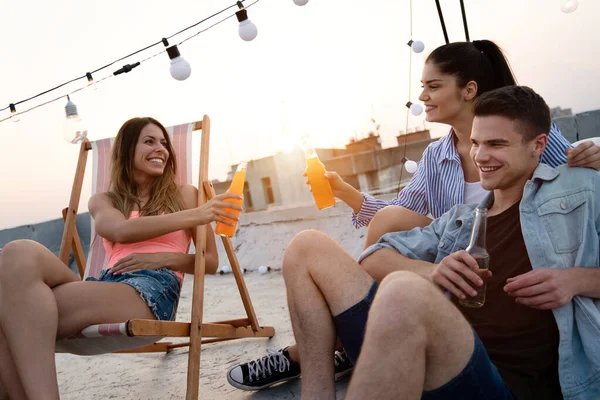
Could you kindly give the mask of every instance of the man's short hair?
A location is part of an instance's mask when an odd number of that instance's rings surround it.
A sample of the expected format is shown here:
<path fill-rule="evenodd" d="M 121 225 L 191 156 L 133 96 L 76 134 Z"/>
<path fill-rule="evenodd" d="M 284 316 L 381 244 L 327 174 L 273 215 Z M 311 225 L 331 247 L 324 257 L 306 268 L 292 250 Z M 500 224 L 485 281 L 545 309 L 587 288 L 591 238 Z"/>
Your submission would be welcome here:
<path fill-rule="evenodd" d="M 544 99 L 531 88 L 524 86 L 507 86 L 484 93 L 476 99 L 474 105 L 474 116 L 502 116 L 516 122 L 519 131 L 523 137 L 523 141 L 527 142 L 535 138 L 538 134 L 543 133 L 548 134 L 551 126 L 550 110 Z"/>

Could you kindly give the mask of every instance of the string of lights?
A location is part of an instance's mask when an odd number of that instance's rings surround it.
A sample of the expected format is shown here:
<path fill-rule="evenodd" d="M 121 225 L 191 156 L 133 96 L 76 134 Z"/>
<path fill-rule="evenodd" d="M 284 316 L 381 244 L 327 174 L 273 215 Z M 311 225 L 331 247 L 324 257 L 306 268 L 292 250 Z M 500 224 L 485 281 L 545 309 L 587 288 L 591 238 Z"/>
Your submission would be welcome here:
<path fill-rule="evenodd" d="M 407 172 L 412 173 L 416 172 L 417 164 L 415 161 L 411 160 L 406 157 L 407 147 L 407 142 L 409 118 L 409 112 L 416 116 L 422 114 L 423 110 L 423 106 L 418 103 L 412 103 L 410 100 L 412 96 L 412 52 L 419 53 L 423 52 L 425 46 L 423 42 L 418 40 L 416 41 L 413 40 L 413 17 L 412 0 L 409 0 L 409 27 L 410 29 L 409 40 L 407 44 L 410 48 L 409 50 L 408 73 L 408 101 L 406 104 L 407 109 L 405 118 L 404 145 L 402 162 Z M 402 181 L 403 170 L 401 168 L 397 191 L 399 191 Z"/>
<path fill-rule="evenodd" d="M 61 84 L 19 101 L 11 103 L 0 111 L 10 110 L 11 114 L 7 117 L 0 119 L 0 123 L 8 120 L 19 121 L 21 115 L 59 100 L 118 75 L 129 72 L 143 63 L 163 53 L 167 52 L 171 61 L 170 71 L 174 79 L 183 80 L 190 76 L 191 68 L 189 64 L 180 54 L 177 46 L 218 25 L 226 20 L 236 16 L 240 24 L 238 34 L 245 41 L 253 40 L 257 35 L 257 28 L 248 18 L 247 9 L 260 0 L 256 0 L 245 7 L 241 0 L 173 34 L 129 54 L 83 75 L 69 80 Z M 87 79 L 87 84 L 68 93 L 56 97 L 19 112 L 16 106 L 32 100 L 57 90 L 65 86 L 82 79 Z M 109 75 L 98 80 L 94 80 L 93 75 L 114 65 L 119 62 L 134 56 L 161 44 L 165 45 L 165 49 L 141 60 L 131 64 L 126 64 Z M 170 46 L 168 40 L 189 30 L 237 6 L 239 10 L 232 14 L 191 35 L 174 45 Z M 297 5 L 305 5 L 308 0 L 304 1 L 303 4 L 298 4 L 299 0 L 293 0 Z"/>

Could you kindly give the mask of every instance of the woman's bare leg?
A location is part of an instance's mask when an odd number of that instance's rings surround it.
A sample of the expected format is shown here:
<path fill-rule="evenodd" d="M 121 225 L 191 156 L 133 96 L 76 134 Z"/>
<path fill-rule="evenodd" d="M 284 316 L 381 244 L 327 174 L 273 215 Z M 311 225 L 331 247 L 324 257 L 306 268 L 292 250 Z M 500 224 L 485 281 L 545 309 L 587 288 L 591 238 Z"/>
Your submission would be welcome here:
<path fill-rule="evenodd" d="M 82 282 L 55 256 L 43 246 L 35 242 L 22 240 L 10 243 L 4 247 L 0 257 L 0 322 L 19 377 L 27 397 L 33 399 L 57 399 L 59 395 L 54 358 L 56 338 L 70 335 L 91 324 L 119 322 L 134 318 L 154 319 L 153 315 L 134 289 L 127 285 L 117 283 L 95 282 Z"/>
<path fill-rule="evenodd" d="M 378 241 L 380 237 L 389 232 L 407 231 L 415 227 L 425 227 L 431 223 L 432 219 L 406 208 L 398 206 L 387 206 L 377 212 L 369 224 L 368 229 L 367 236 L 364 247 L 365 249 Z"/>
<path fill-rule="evenodd" d="M 11 400 L 26 400 L 27 398 L 19 377 L 11 354 L 3 332 L 0 326 L 0 381 L 4 387 L 5 390 Z"/>

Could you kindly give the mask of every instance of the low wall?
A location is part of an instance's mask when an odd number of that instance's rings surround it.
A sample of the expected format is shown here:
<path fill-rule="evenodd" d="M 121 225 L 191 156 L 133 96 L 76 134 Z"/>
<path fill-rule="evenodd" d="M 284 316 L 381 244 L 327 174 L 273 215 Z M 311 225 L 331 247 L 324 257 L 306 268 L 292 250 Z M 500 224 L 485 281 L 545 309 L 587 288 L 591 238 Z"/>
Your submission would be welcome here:
<path fill-rule="evenodd" d="M 335 207 L 320 211 L 313 205 L 291 208 L 285 208 L 242 214 L 240 218 L 240 226 L 235 235 L 233 242 L 240 265 L 248 270 L 255 270 L 261 265 L 269 266 L 276 269 L 280 268 L 283 252 L 286 246 L 296 234 L 306 229 L 316 229 L 328 234 L 354 257 L 358 257 L 362 249 L 367 228 L 356 230 L 351 223 L 349 207 L 338 201 Z M 39 242 L 50 249 L 54 254 L 58 256 L 63 230 L 62 218 L 38 224 L 28 225 L 0 231 L 0 248 L 10 241 L 18 239 L 30 239 Z M 77 225 L 86 257 L 90 240 L 90 213 L 82 213 L 77 216 Z M 229 264 L 221 240 L 216 240 L 219 251 L 220 265 Z M 75 273 L 77 268 L 72 255 L 69 266 Z"/>

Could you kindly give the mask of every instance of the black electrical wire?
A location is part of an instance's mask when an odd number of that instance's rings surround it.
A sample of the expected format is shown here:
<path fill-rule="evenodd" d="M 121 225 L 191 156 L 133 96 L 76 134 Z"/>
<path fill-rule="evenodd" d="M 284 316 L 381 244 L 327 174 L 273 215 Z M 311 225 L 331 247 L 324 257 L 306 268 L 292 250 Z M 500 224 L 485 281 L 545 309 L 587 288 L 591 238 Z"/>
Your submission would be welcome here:
<path fill-rule="evenodd" d="M 36 98 L 58 89 L 71 83 L 84 78 L 88 79 L 88 74 L 96 73 L 105 69 L 123 60 L 138 54 L 155 46 L 163 43 L 162 39 L 134 52 L 120 58 L 81 76 L 72 79 L 59 85 L 30 97 L 23 100 L 18 101 L 10 104 L 18 105 Z M 169 39 L 186 31 L 197 26 L 202 23 L 234 7 L 237 7 L 239 2 L 235 4 L 231 5 L 183 29 L 165 38 Z M 9 109 L 10 105 L 0 110 L 0 112 Z M 257 1 L 251 4 L 251 5 L 256 3 Z"/>

